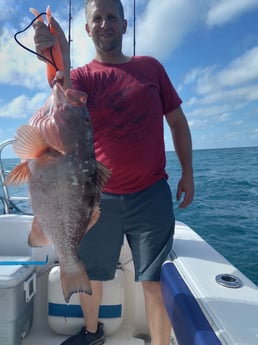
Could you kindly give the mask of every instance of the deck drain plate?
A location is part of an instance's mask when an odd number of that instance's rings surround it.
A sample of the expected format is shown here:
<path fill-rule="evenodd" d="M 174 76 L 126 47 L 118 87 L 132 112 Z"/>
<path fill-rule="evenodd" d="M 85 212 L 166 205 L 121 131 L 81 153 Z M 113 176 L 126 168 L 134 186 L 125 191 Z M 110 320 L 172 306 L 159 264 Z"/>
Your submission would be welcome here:
<path fill-rule="evenodd" d="M 220 274 L 216 276 L 216 282 L 220 285 L 225 286 L 223 287 L 234 288 L 239 288 L 243 286 L 241 279 L 234 275 L 230 274 Z"/>

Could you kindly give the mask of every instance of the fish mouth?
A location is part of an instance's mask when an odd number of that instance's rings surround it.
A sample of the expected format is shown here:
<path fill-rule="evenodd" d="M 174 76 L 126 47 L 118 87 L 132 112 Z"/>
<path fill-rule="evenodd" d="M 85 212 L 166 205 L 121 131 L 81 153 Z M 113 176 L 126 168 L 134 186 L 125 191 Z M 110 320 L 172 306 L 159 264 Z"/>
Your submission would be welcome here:
<path fill-rule="evenodd" d="M 53 92 L 55 101 L 57 102 L 59 106 L 68 104 L 72 106 L 81 106 L 86 105 L 87 99 L 87 94 L 84 92 L 76 90 L 70 89 L 65 90 L 63 87 L 63 80 L 62 80 L 55 78 L 53 82 Z"/>
<path fill-rule="evenodd" d="M 54 90 L 58 90 L 62 92 L 63 95 L 65 92 L 65 90 L 63 88 L 63 79 L 55 78 L 52 83 L 53 89 Z"/>

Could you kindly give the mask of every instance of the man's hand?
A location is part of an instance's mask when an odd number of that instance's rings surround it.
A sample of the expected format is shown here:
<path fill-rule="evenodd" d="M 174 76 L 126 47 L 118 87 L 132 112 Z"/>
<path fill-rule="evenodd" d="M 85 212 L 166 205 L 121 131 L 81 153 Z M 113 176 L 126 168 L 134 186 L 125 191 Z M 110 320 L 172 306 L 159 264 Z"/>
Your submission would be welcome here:
<path fill-rule="evenodd" d="M 64 89 L 71 88 L 70 73 L 70 51 L 69 44 L 61 27 L 58 22 L 51 15 L 49 19 L 49 25 L 54 29 L 50 31 L 48 26 L 44 22 L 40 20 L 35 21 L 33 25 L 35 31 L 34 38 L 35 48 L 37 53 L 42 55 L 38 57 L 42 61 L 47 62 L 42 56 L 48 59 L 51 61 L 52 60 L 50 52 L 50 48 L 54 46 L 57 40 L 58 40 L 60 47 L 63 62 L 64 84 Z M 55 31 L 54 35 L 51 31 Z"/>
<path fill-rule="evenodd" d="M 190 204 L 192 203 L 194 195 L 194 185 L 193 174 L 191 173 L 187 174 L 183 174 L 178 184 L 177 193 L 177 200 L 178 202 L 181 198 L 183 193 L 184 193 L 184 197 L 183 200 L 179 206 L 179 208 L 185 208 Z"/>

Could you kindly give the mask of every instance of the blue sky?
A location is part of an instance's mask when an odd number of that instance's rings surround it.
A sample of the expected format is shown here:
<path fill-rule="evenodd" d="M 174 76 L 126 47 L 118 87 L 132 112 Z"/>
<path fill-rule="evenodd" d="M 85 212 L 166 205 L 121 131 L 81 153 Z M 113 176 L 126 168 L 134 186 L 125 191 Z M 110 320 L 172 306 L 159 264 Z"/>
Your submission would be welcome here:
<path fill-rule="evenodd" d="M 258 0 L 136 0 L 137 8 L 136 19 L 136 55 L 153 55 L 164 65 L 173 83 L 183 100 L 183 108 L 190 125 L 194 149 L 249 146 L 258 146 Z M 29 7 L 35 7 L 41 12 L 45 10 L 47 5 L 51 6 L 52 12 L 67 34 L 68 28 L 68 0 L 43 0 L 39 1 L 31 0 L 0 0 L 0 141 L 14 137 L 17 128 L 28 121 L 34 112 L 43 105 L 50 92 L 45 75 L 45 65 L 34 56 L 17 45 L 13 38 L 14 33 L 24 28 L 34 18 L 29 11 Z M 88 63 L 94 56 L 94 48 L 84 29 L 85 20 L 84 11 L 84 0 L 72 0 L 72 16 L 72 63 L 74 67 Z M 129 27 L 124 39 L 124 52 L 131 56 L 133 51 L 133 32 L 132 28 L 133 8 L 133 0 L 123 0 Z M 19 37 L 23 43 L 33 48 L 33 28 Z M 165 126 L 165 141 L 167 150 L 173 149 L 172 141 L 169 129 Z"/>

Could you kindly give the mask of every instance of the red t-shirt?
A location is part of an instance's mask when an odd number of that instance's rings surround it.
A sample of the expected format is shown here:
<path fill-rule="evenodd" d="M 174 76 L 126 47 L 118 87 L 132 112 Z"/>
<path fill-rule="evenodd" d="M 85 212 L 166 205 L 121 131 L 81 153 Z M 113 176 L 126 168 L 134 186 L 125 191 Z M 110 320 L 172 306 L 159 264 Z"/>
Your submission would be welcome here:
<path fill-rule="evenodd" d="M 167 175 L 165 171 L 165 154 L 163 124 L 163 115 L 176 109 L 182 102 L 170 81 L 162 65 L 152 57 L 133 57 L 129 62 L 120 64 L 104 64 L 94 60 L 90 63 L 71 71 L 71 78 L 74 89 L 85 91 L 88 95 L 88 107 L 93 124 L 96 159 L 110 169 L 112 173 L 110 178 L 105 186 L 104 191 L 117 194 L 126 194 L 136 192 L 146 188 Z"/>

